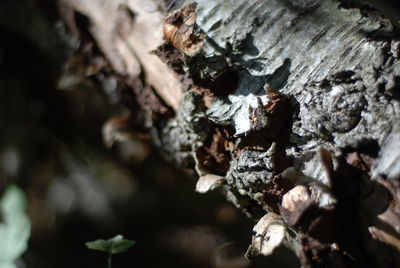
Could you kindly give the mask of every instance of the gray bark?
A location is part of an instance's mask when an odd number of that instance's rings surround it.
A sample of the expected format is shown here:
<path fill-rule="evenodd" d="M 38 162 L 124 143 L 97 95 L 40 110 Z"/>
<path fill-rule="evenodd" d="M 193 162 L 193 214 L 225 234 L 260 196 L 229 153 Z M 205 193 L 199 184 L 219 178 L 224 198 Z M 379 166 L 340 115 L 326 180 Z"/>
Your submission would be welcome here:
<path fill-rule="evenodd" d="M 204 37 L 204 44 L 196 54 L 187 56 L 163 39 L 161 28 L 166 15 L 162 5 L 150 1 L 144 4 L 139 1 L 91 1 L 65 0 L 67 6 L 86 15 L 91 20 L 91 32 L 116 72 L 134 78 L 144 73 L 144 83 L 153 87 L 155 91 L 175 112 L 173 117 L 158 116 L 149 121 L 153 140 L 165 157 L 181 168 L 195 169 L 200 177 L 198 188 L 203 192 L 218 186 L 224 195 L 248 216 L 261 221 L 257 224 L 248 256 L 273 254 L 280 245 L 290 248 L 305 267 L 321 266 L 344 267 L 352 266 L 375 267 L 393 267 L 400 264 L 399 254 L 400 246 L 399 194 L 400 164 L 400 42 L 396 35 L 394 26 L 383 16 L 373 16 L 361 8 L 341 8 L 338 1 L 266 1 L 198 0 L 194 33 Z M 391 17 L 400 17 L 398 10 L 391 10 Z M 132 15 L 129 21 L 126 17 L 127 10 Z"/>

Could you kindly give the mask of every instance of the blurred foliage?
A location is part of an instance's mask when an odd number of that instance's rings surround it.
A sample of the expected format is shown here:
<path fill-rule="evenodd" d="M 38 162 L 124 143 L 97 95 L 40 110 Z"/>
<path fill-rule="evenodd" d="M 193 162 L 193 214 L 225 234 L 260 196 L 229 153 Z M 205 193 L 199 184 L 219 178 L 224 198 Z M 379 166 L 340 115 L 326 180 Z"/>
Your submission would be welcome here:
<path fill-rule="evenodd" d="M 26 199 L 22 190 L 15 185 L 9 185 L 3 195 L 0 201 L 0 209 L 2 220 L 0 223 L 0 267 L 5 268 L 13 268 L 17 266 L 14 263 L 27 248 L 27 244 L 31 229 L 31 224 L 25 210 L 26 208 Z"/>

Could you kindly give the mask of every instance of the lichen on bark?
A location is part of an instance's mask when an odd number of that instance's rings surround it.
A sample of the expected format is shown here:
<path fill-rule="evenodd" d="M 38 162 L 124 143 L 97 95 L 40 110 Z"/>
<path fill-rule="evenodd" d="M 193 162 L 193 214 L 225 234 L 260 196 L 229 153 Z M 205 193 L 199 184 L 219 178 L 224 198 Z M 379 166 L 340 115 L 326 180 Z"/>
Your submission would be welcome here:
<path fill-rule="evenodd" d="M 247 214 L 256 219 L 267 213 L 272 213 L 281 202 L 283 196 L 290 188 L 279 185 L 276 179 L 284 169 L 292 165 L 308 175 L 327 184 L 332 183 L 333 193 L 338 200 L 338 206 L 318 189 L 310 188 L 312 197 L 317 207 L 309 210 L 319 210 L 320 216 L 307 216 L 314 224 L 313 228 L 318 229 L 318 223 L 333 215 L 351 214 L 355 208 L 342 203 L 352 199 L 360 206 L 368 199 L 356 192 L 364 190 L 358 185 L 369 173 L 356 172 L 352 175 L 360 178 L 350 183 L 340 181 L 351 174 L 352 164 L 340 163 L 349 151 L 368 150 L 371 158 L 378 157 L 374 154 L 384 143 L 386 135 L 391 142 L 394 138 L 391 127 L 398 119 L 398 107 L 399 74 L 398 43 L 395 39 L 387 40 L 376 38 L 386 30 L 379 21 L 363 16 L 358 9 L 340 9 L 337 2 L 310 2 L 314 9 L 300 8 L 277 1 L 244 3 L 232 3 L 228 6 L 220 2 L 199 1 L 198 25 L 213 42 L 209 45 L 205 44 L 204 54 L 186 61 L 187 77 L 197 84 L 196 75 L 201 74 L 202 78 L 211 81 L 225 75 L 227 69 L 238 76 L 236 87 L 224 94 L 218 94 L 219 88 L 207 88 L 213 94 L 213 100 L 209 108 L 199 101 L 202 119 L 210 121 L 211 132 L 216 125 L 234 129 L 234 147 L 225 152 L 230 159 L 228 171 L 225 175 L 228 188 L 224 188 L 227 197 Z M 353 262 L 344 253 L 345 248 L 355 249 L 347 243 L 339 244 L 338 255 L 334 249 L 325 246 L 335 244 L 335 237 L 328 243 L 316 243 L 313 239 L 320 239 L 321 234 L 313 235 L 309 224 L 305 231 L 299 231 L 299 236 L 305 236 L 311 247 L 320 248 L 320 253 L 328 250 L 327 255 L 315 253 L 320 259 L 334 256 L 347 264 Z M 316 154 L 318 147 L 327 147 L 335 158 L 335 169 L 330 182 L 324 170 L 324 165 Z M 269 114 L 267 107 L 272 98 L 265 88 L 270 88 L 273 94 L 282 96 L 288 105 Z M 310 266 L 314 262 L 303 256 L 308 254 L 304 248 L 301 252 L 297 251 L 298 257 Z M 359 263 L 366 263 L 367 258 L 356 249 L 354 253 Z M 212 67 L 213 63 L 221 61 L 221 56 L 226 59 L 219 71 Z M 382 191 L 381 206 L 387 206 L 387 191 Z M 267 188 L 281 188 L 280 195 L 271 195 Z M 385 174 L 396 172 L 395 163 Z M 201 147 L 208 141 L 199 139 L 197 146 Z M 184 98 L 181 106 L 185 107 L 189 98 Z M 376 258 L 374 264 L 382 263 L 382 259 Z M 350 191 L 343 196 L 337 191 Z M 383 165 L 379 162 L 374 166 L 379 169 Z M 388 250 L 394 260 L 396 253 Z M 195 134 L 198 126 L 189 130 Z M 346 223 L 338 222 L 334 229 Z M 364 247 L 367 251 L 374 247 L 369 245 Z M 198 85 L 204 87 L 210 86 L 203 82 Z M 203 160 L 194 154 L 196 161 Z M 358 223 L 365 230 L 364 223 Z M 358 232 L 362 237 L 366 233 Z M 371 191 L 377 187 L 370 186 Z"/>
<path fill-rule="evenodd" d="M 293 250 L 304 266 L 310 267 L 332 263 L 333 268 L 355 265 L 379 266 L 399 263 L 399 206 L 400 152 L 398 123 L 400 107 L 400 42 L 393 28 L 387 20 L 372 16 L 358 8 L 345 8 L 337 1 L 265 1 L 197 0 L 195 31 L 190 33 L 202 35 L 202 46 L 193 53 L 181 51 L 156 34 L 159 41 L 147 46 L 147 52 L 153 50 L 151 57 L 142 55 L 144 47 L 134 30 L 124 39 L 119 40 L 132 49 L 132 53 L 141 65 L 146 81 L 165 102 L 176 110 L 173 117 L 158 117 L 150 122 L 154 142 L 165 157 L 181 168 L 196 170 L 199 176 L 216 175 L 224 195 L 248 216 L 258 220 L 268 213 L 282 213 L 282 199 L 298 183 L 281 176 L 284 170 L 292 166 L 300 172 L 300 177 L 318 181 L 327 187 L 315 187 L 303 182 L 307 189 L 301 192 L 303 197 L 312 199 L 294 222 L 287 220 L 291 225 L 281 242 Z M 147 22 L 148 12 L 134 0 L 124 3 L 140 18 Z M 161 31 L 164 14 L 156 10 L 158 26 L 149 22 L 149 29 Z M 332 159 L 330 164 L 317 153 L 322 147 Z M 136 28 L 146 42 L 152 36 Z M 102 31 L 94 26 L 103 24 L 94 20 L 93 32 Z M 372 254 L 378 247 L 382 255 Z M 85 12 L 90 17 L 90 8 L 86 7 Z M 164 84 L 157 80 L 157 71 Z M 104 40 L 96 35 L 100 43 Z M 125 61 L 122 55 L 118 60 Z"/>

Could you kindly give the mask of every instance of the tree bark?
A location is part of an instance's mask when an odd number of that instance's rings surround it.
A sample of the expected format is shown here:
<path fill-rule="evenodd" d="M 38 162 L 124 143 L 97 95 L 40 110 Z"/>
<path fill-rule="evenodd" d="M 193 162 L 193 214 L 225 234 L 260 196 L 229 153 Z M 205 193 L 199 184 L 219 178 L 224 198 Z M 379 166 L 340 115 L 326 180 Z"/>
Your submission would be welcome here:
<path fill-rule="evenodd" d="M 63 0 L 64 7 L 71 12 L 78 12 L 89 18 L 91 34 L 117 74 L 124 77 L 141 111 L 141 122 L 149 127 L 154 142 L 165 157 L 181 168 L 195 170 L 199 176 L 197 191 L 204 192 L 219 187 L 222 193 L 242 211 L 257 221 L 247 256 L 274 254 L 281 245 L 291 249 L 304 267 L 350 267 L 394 267 L 400 265 L 400 190 L 399 186 L 400 172 L 400 44 L 394 23 L 388 19 L 400 18 L 399 9 L 378 6 L 374 9 L 356 1 L 324 1 L 274 0 L 266 1 L 198 0 L 197 8 L 173 0 L 167 8 L 162 1 L 111 0 Z M 162 36 L 167 23 L 171 36 Z M 156 98 L 164 110 L 151 105 Z"/>

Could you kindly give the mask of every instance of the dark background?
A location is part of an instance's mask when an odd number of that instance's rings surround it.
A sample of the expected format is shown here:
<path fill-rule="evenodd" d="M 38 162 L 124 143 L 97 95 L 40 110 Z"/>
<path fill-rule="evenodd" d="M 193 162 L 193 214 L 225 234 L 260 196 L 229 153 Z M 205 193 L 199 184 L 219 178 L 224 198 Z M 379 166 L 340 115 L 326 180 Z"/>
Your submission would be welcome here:
<path fill-rule="evenodd" d="M 216 192 L 204 195 L 195 194 L 194 188 L 196 179 L 188 174 L 181 173 L 170 164 L 163 161 L 149 142 L 137 141 L 123 145 L 126 152 L 106 149 L 102 140 L 101 127 L 110 117 L 125 115 L 128 111 L 116 98 L 117 89 L 111 73 L 103 70 L 88 74 L 87 68 L 93 63 L 79 56 L 85 50 L 92 57 L 102 58 L 95 47 L 87 48 L 89 36 L 74 37 L 60 21 L 56 1 L 4 1 L 0 2 L 0 169 L 1 191 L 9 182 L 17 183 L 24 191 L 28 200 L 27 211 L 32 223 L 32 231 L 28 249 L 18 262 L 18 267 L 106 267 L 106 258 L 104 254 L 85 249 L 85 242 L 101 238 L 106 239 L 120 234 L 137 242 L 129 251 L 114 258 L 114 267 L 211 267 L 214 255 L 220 246 L 232 241 L 242 255 L 250 240 L 252 223 L 229 204 Z"/>

